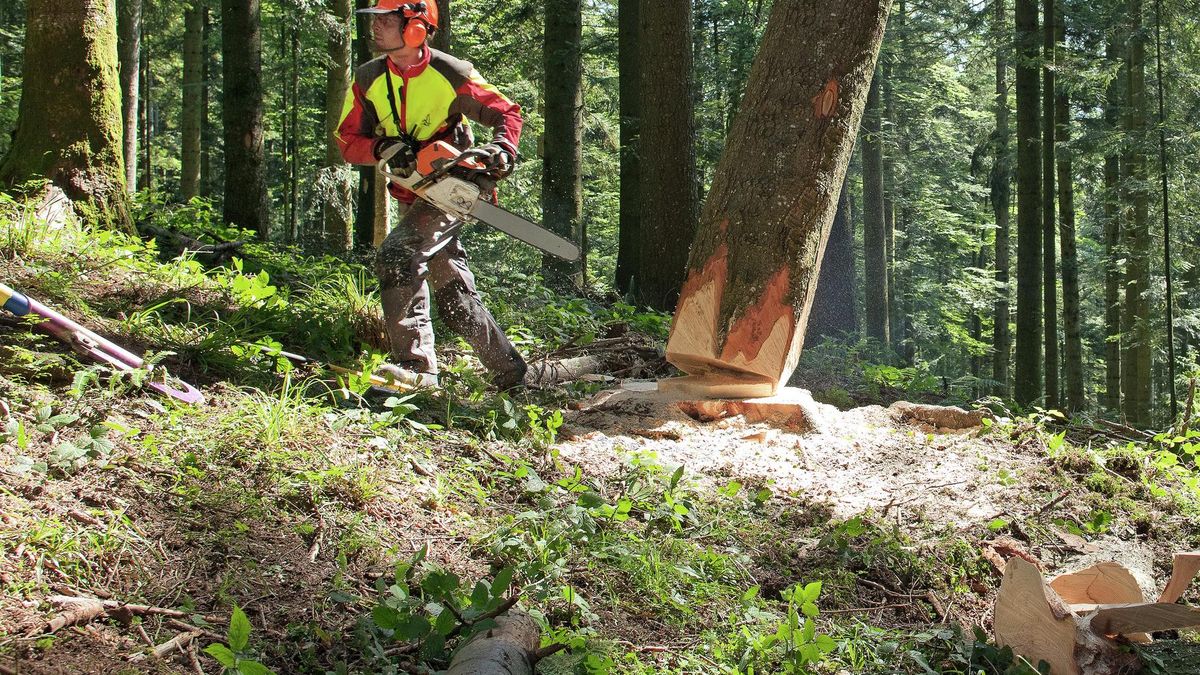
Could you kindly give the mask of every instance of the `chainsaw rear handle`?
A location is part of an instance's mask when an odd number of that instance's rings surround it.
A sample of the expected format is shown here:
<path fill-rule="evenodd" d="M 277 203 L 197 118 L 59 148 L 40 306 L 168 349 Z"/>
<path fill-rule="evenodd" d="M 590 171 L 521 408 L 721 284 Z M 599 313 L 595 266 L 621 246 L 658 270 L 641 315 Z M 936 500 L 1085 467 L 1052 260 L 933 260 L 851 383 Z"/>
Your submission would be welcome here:
<path fill-rule="evenodd" d="M 196 404 L 203 402 L 204 396 L 189 384 L 176 380 L 177 387 L 167 383 L 168 379 L 164 370 L 146 364 L 143 359 L 31 298 L 16 291 L 0 282 L 0 306 L 19 317 L 35 316 L 41 319 L 37 327 L 64 342 L 81 354 L 108 365 L 114 369 L 124 372 L 144 368 L 154 375 L 162 374 L 163 377 L 146 383 L 153 389 L 187 403 Z"/>
<path fill-rule="evenodd" d="M 449 157 L 438 157 L 444 161 L 434 165 L 437 160 L 428 163 L 433 169 L 414 180 L 412 175 L 407 176 L 395 173 L 390 169 L 388 162 L 404 148 L 399 144 L 394 144 L 381 153 L 377 166 L 379 172 L 389 179 L 414 191 L 418 191 L 438 181 L 456 168 L 466 170 L 468 179 L 478 175 L 487 175 L 487 170 L 468 164 L 473 160 L 482 160 L 488 157 L 487 151 L 477 148 L 471 148 Z M 427 146 L 418 157 L 418 167 L 424 164 L 422 155 L 434 150 L 435 146 Z M 448 144 L 439 144 L 449 147 Z"/>

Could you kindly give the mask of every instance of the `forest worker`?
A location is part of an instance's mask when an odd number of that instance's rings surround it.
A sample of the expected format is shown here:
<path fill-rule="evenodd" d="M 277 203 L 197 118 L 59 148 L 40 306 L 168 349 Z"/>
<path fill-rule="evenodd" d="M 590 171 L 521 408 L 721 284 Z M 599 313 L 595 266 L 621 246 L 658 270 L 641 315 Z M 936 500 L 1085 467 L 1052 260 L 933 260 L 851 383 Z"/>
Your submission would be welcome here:
<path fill-rule="evenodd" d="M 523 122 L 519 107 L 486 82 L 471 64 L 429 47 L 426 41 L 438 27 L 437 3 L 378 0 L 375 6 L 357 11 L 370 15 L 374 49 L 383 55 L 358 67 L 336 134 L 343 158 L 353 164 L 372 164 L 398 143 L 402 146 L 390 163 L 393 170 L 413 169 L 417 152 L 426 145 L 443 139 L 463 151 L 475 143 L 465 117 L 492 129 L 492 141 L 481 147 L 488 152 L 486 162 L 490 176 L 497 181 L 512 172 Z M 430 313 L 430 285 L 442 319 L 451 330 L 463 336 L 492 375 L 493 384 L 503 391 L 524 382 L 525 362 L 480 300 L 453 219 L 404 188 L 389 184 L 392 196 L 411 207 L 377 252 L 376 267 L 392 361 L 380 373 L 399 382 L 421 386 L 436 386 L 438 369 Z M 495 184 L 483 185 L 485 195 Z"/>

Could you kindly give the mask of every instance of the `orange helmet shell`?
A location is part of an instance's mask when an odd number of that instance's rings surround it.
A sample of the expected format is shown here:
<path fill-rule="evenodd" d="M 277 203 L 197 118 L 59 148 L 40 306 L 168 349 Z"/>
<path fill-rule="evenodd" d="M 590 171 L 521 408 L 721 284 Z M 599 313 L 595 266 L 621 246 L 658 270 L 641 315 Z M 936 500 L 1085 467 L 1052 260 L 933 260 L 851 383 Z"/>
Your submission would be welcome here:
<path fill-rule="evenodd" d="M 435 30 L 438 26 L 438 8 L 435 0 L 426 0 L 418 2 L 406 2 L 402 0 L 379 0 L 373 7 L 356 10 L 359 14 L 376 14 L 399 13 L 406 19 L 419 19 Z"/>

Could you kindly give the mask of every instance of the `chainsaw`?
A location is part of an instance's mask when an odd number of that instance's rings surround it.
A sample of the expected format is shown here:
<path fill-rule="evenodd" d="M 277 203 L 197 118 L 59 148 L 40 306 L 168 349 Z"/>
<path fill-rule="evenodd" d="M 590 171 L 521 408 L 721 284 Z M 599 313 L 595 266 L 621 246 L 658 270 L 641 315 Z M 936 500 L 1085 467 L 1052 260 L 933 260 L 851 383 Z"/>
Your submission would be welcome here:
<path fill-rule="evenodd" d="M 384 151 L 378 163 L 378 169 L 388 180 L 411 191 L 444 213 L 458 219 L 469 219 L 481 222 L 552 255 L 568 261 L 579 260 L 580 250 L 577 245 L 539 225 L 514 214 L 489 201 L 489 195 L 473 179 L 487 174 L 480 160 L 488 155 L 482 149 L 470 149 L 461 152 L 447 142 L 439 141 L 426 146 L 418 153 L 416 168 L 407 175 L 395 173 L 387 163 L 403 149 L 402 144 L 396 144 Z"/>
<path fill-rule="evenodd" d="M 40 318 L 37 327 L 69 345 L 74 351 L 121 372 L 143 369 L 151 373 L 148 386 L 166 395 L 190 404 L 203 403 L 204 396 L 191 385 L 168 377 L 163 369 L 153 364 L 148 364 L 141 358 L 93 332 L 35 300 L 16 291 L 0 282 L 0 307 L 19 317 L 30 316 Z"/>

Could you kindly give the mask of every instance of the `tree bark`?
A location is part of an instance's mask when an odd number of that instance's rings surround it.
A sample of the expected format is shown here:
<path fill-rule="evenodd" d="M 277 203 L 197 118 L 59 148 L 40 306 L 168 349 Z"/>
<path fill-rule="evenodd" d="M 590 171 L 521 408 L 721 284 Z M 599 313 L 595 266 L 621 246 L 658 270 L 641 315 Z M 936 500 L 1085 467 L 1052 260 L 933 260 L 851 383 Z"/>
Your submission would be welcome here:
<path fill-rule="evenodd" d="M 438 21 L 439 25 L 432 38 L 431 44 L 434 49 L 445 52 L 449 52 L 451 48 L 452 33 L 451 26 L 451 21 L 450 0 L 436 0 L 438 11 Z"/>
<path fill-rule="evenodd" d="M 122 114 L 118 70 L 116 11 L 112 0 L 28 0 L 22 90 L 17 125 L 12 145 L 0 165 L 0 187 L 9 188 L 31 179 L 47 178 L 75 202 L 91 203 L 108 225 L 134 231 L 128 210 L 122 142 Z"/>
<path fill-rule="evenodd" d="M 1127 104 L 1129 109 L 1127 135 L 1131 144 L 1129 178 L 1132 200 L 1132 219 L 1128 233 L 1125 309 L 1130 341 L 1128 357 L 1124 362 L 1125 375 L 1126 416 L 1131 425 L 1142 428 L 1151 426 L 1152 352 L 1149 296 L 1150 288 L 1150 272 L 1149 191 L 1145 149 L 1146 112 L 1145 91 L 1145 37 L 1142 33 L 1142 0 L 1129 0 L 1130 29 L 1128 51 L 1128 77 Z"/>
<path fill-rule="evenodd" d="M 1005 0 L 995 0 L 994 33 L 997 39 L 996 54 L 996 95 L 995 99 L 996 131 L 995 159 L 991 180 L 991 201 L 996 222 L 994 267 L 997 290 L 993 324 L 993 379 L 996 383 L 995 394 L 1001 397 L 1009 396 L 1009 369 L 1011 345 L 1010 322 L 1010 216 L 1011 176 L 1009 142 L 1010 129 L 1009 120 L 1007 65 L 1011 42 L 1004 38 L 1008 36 Z"/>
<path fill-rule="evenodd" d="M 344 252 L 351 249 L 353 236 L 351 215 L 353 182 L 351 172 L 343 160 L 334 133 L 340 120 L 345 98 L 351 82 L 351 60 L 353 8 L 353 0 L 329 0 L 328 9 L 333 20 L 327 40 L 328 64 L 326 74 L 325 106 L 326 178 L 323 194 L 323 224 L 317 240 L 318 247 L 324 252 Z"/>
<path fill-rule="evenodd" d="M 117 3 L 118 47 L 119 75 L 122 100 L 123 155 L 125 167 L 126 188 L 130 194 L 136 192 L 137 186 L 139 70 L 140 64 L 142 9 L 142 0 L 121 0 Z"/>
<path fill-rule="evenodd" d="M 696 230 L 698 191 L 696 176 L 695 126 L 693 102 L 692 5 L 685 0 L 654 0 L 639 7 L 640 105 L 640 135 L 651 142 L 640 144 L 640 209 L 639 228 L 641 240 L 637 296 L 643 304 L 664 311 L 675 310 L 688 260 L 688 247 Z"/>
<path fill-rule="evenodd" d="M 201 138 L 203 117 L 204 32 L 205 15 L 208 9 L 198 0 L 185 9 L 185 26 L 183 50 L 183 81 L 181 123 L 181 163 L 180 194 L 184 202 L 200 195 L 201 162 Z"/>
<path fill-rule="evenodd" d="M 640 231 L 639 224 L 640 202 L 640 153 L 638 147 L 640 111 L 640 59 L 638 51 L 639 0 L 618 0 L 618 72 L 620 131 L 620 195 L 618 249 L 616 265 L 616 287 L 621 294 L 629 295 L 636 285 L 636 277 L 640 264 Z"/>
<path fill-rule="evenodd" d="M 232 225 L 257 232 L 260 239 L 267 240 L 270 236 L 265 175 L 263 137 L 263 94 L 261 76 L 261 47 L 260 0 L 222 0 L 223 108 L 225 165 L 224 196 L 224 219 Z"/>
<path fill-rule="evenodd" d="M 1121 268 L 1121 213 L 1119 201 L 1120 169 L 1120 158 L 1114 151 L 1104 157 L 1104 188 L 1105 300 L 1105 381 L 1106 385 L 1104 407 L 1119 418 L 1122 410 L 1121 390 L 1122 372 L 1121 318 L 1122 314 L 1121 288 L 1123 276 Z M 1107 88 L 1104 112 L 1105 128 L 1108 133 L 1115 136 L 1120 131 L 1119 110 L 1122 104 L 1121 78 L 1114 77 Z M 1121 61 L 1116 39 L 1110 36 L 1106 46 L 1106 55 L 1111 65 Z"/>
<path fill-rule="evenodd" d="M 904 350 L 904 320 L 896 271 L 899 263 L 898 250 L 896 239 L 896 210 L 897 188 L 895 164 L 897 152 L 895 133 L 899 126 L 895 106 L 892 65 L 888 63 L 882 67 L 883 118 L 886 122 L 883 128 L 890 129 L 892 133 L 882 132 L 881 137 L 883 148 L 883 215 L 884 223 L 887 277 L 887 305 L 889 309 L 888 327 L 892 350 L 899 355 Z"/>
<path fill-rule="evenodd" d="M 876 68 L 867 97 L 860 134 L 862 151 L 863 183 L 865 326 L 867 336 L 874 339 L 885 349 L 890 345 L 887 269 L 887 234 L 885 225 L 882 142 L 881 138 L 881 122 L 880 71 Z"/>
<path fill-rule="evenodd" d="M 356 169 L 358 175 L 354 227 L 354 247 L 361 251 L 371 251 L 376 246 L 375 235 L 377 228 L 377 215 L 375 206 L 379 192 L 376 188 L 376 182 L 384 179 L 377 177 L 377 169 L 372 166 L 361 166 Z M 368 62 L 372 57 L 369 46 L 370 25 L 367 14 L 354 14 L 357 25 L 355 45 L 354 49 L 356 66 Z M 355 0 L 355 9 L 365 9 L 373 4 L 371 0 Z M 380 216 L 386 220 L 386 210 Z"/>
<path fill-rule="evenodd" d="M 667 349 L 667 360 L 694 377 L 683 379 L 711 395 L 771 395 L 787 380 L 799 359 L 825 246 L 874 69 L 891 0 L 849 0 L 832 5 L 818 0 L 777 0 L 702 215 Z"/>
<path fill-rule="evenodd" d="M 857 330 L 857 318 L 855 308 L 856 284 L 854 242 L 854 228 L 847 182 L 843 182 L 836 213 L 831 227 L 808 325 L 807 339 L 814 340 L 826 337 L 840 338 L 853 335 Z"/>
<path fill-rule="evenodd" d="M 1040 102 L 1039 75 L 1040 44 L 1038 30 L 1038 9 L 1036 0 L 1016 0 L 1015 5 L 1017 59 L 1015 83 L 1017 100 L 1017 319 L 1014 373 L 1014 397 L 1022 405 L 1034 404 L 1044 393 L 1042 386 L 1042 266 L 1041 167 L 1042 155 L 1039 134 Z"/>
<path fill-rule="evenodd" d="M 548 0 L 545 13 L 545 33 L 543 49 L 545 112 L 544 159 L 542 195 L 543 221 L 546 227 L 567 239 L 580 245 L 584 252 L 579 261 L 564 261 L 548 254 L 543 257 L 543 271 L 550 286 L 564 290 L 583 288 L 585 282 L 586 250 L 584 241 L 582 202 L 582 0 Z"/>
<path fill-rule="evenodd" d="M 1072 153 L 1069 143 L 1071 134 L 1070 101 L 1064 87 L 1060 85 L 1055 100 L 1056 139 L 1059 144 L 1057 151 L 1057 174 L 1059 205 L 1061 260 L 1063 295 L 1065 404 L 1067 413 L 1078 413 L 1086 406 L 1083 373 L 1079 273 L 1076 234 Z M 1056 17 L 1056 52 L 1063 49 L 1066 41 L 1065 16 L 1060 12 Z"/>
<path fill-rule="evenodd" d="M 212 47 L 213 37 L 211 14 L 206 3 L 203 18 L 203 29 L 202 46 L 203 62 L 200 93 L 201 99 L 200 113 L 201 121 L 201 147 L 199 193 L 205 197 L 215 193 L 213 170 L 213 147 L 218 145 L 210 121 L 210 89 L 209 84 L 216 69 L 215 60 L 215 51 Z"/>
<path fill-rule="evenodd" d="M 1043 280 L 1044 362 L 1045 366 L 1044 389 L 1045 395 L 1044 404 L 1047 409 L 1059 409 L 1059 355 L 1058 332 L 1056 242 L 1057 224 L 1055 209 L 1055 158 L 1056 150 L 1055 127 L 1055 33 L 1056 15 L 1055 0 L 1043 0 L 1043 49 L 1042 164 L 1042 190 Z"/>

